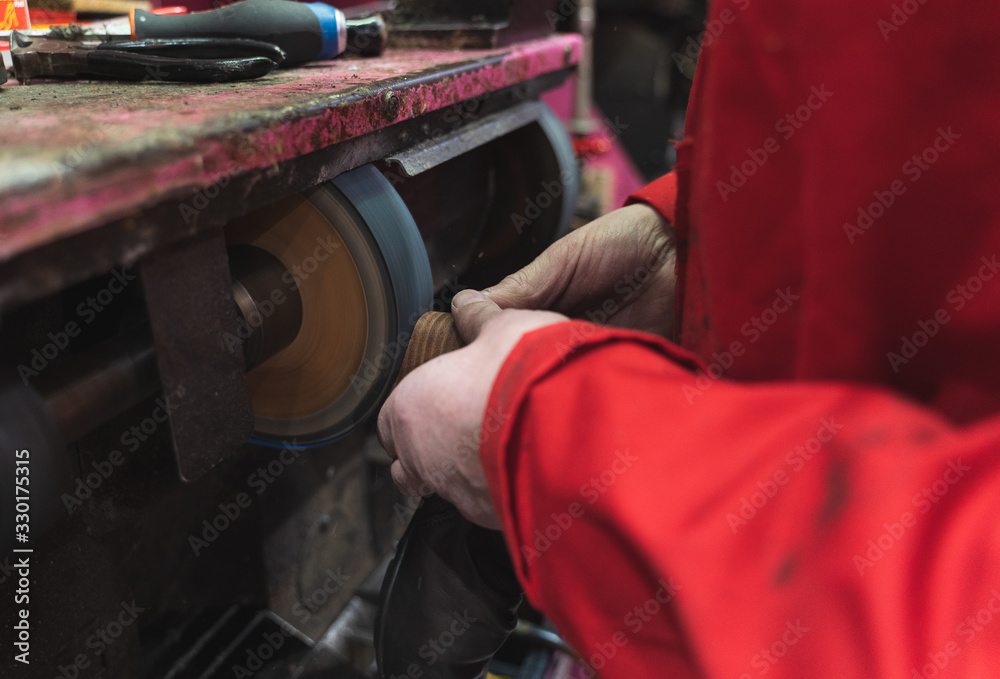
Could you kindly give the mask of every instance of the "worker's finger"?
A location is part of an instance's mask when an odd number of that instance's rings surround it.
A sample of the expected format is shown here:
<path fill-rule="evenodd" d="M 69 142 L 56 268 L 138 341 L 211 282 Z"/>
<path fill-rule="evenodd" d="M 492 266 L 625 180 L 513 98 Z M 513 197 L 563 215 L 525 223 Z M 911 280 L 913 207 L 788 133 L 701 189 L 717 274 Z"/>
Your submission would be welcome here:
<path fill-rule="evenodd" d="M 401 461 L 397 459 L 392 464 L 390 470 L 391 478 L 399 490 L 404 496 L 411 497 L 418 497 L 422 495 L 420 491 L 419 484 L 416 480 L 412 478 L 402 465 Z"/>
<path fill-rule="evenodd" d="M 470 343 L 477 338 L 482 328 L 488 320 L 501 312 L 501 308 L 481 292 L 473 290 L 465 290 L 458 293 L 452 301 L 452 313 L 459 335 L 466 344 Z"/>

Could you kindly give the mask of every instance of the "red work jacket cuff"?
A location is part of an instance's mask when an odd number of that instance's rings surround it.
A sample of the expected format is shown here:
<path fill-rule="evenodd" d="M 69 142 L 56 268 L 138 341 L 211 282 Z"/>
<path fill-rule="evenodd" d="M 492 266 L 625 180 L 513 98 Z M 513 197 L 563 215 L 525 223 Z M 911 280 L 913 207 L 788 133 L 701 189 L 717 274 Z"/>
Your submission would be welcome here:
<path fill-rule="evenodd" d="M 507 357 L 493 385 L 482 425 L 480 445 L 480 456 L 495 509 L 509 540 L 515 533 L 516 518 L 513 512 L 512 479 L 516 471 L 516 450 L 511 449 L 511 439 L 515 437 L 519 420 L 526 412 L 528 398 L 533 386 L 570 362 L 586 359 L 592 348 L 616 342 L 639 342 L 656 348 L 680 367 L 689 370 L 705 369 L 703 361 L 696 355 L 655 335 L 626 329 L 612 328 L 582 321 L 570 321 L 550 325 L 525 334 Z M 524 577 L 519 559 L 515 559 L 519 577 Z M 518 546 L 511 545 L 515 553 Z"/>
<path fill-rule="evenodd" d="M 677 193 L 677 178 L 675 173 L 671 172 L 656 180 L 631 195 L 626 201 L 625 206 L 640 202 L 648 204 L 656 210 L 672 225 L 674 224 Z"/>

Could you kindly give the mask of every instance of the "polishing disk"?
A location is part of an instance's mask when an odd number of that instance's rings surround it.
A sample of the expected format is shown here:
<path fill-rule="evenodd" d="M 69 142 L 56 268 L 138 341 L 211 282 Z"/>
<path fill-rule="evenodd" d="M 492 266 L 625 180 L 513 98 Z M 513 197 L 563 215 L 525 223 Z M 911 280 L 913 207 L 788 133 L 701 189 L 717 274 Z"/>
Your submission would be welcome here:
<path fill-rule="evenodd" d="M 431 307 L 433 300 L 430 264 L 416 224 L 392 185 L 372 166 L 363 166 L 302 194 L 278 202 L 230 224 L 225 231 L 229 244 L 251 244 L 277 257 L 287 269 L 282 287 L 272 292 L 271 301 L 278 306 L 296 289 L 302 300 L 302 323 L 294 342 L 247 373 L 257 429 L 253 440 L 264 445 L 310 447 L 334 441 L 372 418 L 384 400 L 399 369 L 410 333 L 419 316 Z"/>

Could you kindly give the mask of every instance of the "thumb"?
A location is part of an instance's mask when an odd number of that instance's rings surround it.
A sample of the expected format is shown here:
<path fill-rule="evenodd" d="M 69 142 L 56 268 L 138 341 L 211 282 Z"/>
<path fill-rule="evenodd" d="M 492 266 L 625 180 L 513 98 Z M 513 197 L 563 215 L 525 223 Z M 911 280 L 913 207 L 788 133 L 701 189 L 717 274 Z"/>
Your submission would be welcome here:
<path fill-rule="evenodd" d="M 484 292 L 502 308 L 529 309 L 548 309 L 553 300 L 562 293 L 568 282 L 567 272 L 572 270 L 565 260 L 566 246 L 561 241 L 557 241 L 526 266 L 507 276 L 497 284 L 487 288 Z"/>
<path fill-rule="evenodd" d="M 454 297 L 452 303 L 452 313 L 459 335 L 466 344 L 470 343 L 477 338 L 482 328 L 489 319 L 501 312 L 501 308 L 481 292 L 473 290 L 463 290 Z"/>
<path fill-rule="evenodd" d="M 526 266 L 511 274 L 495 285 L 485 290 L 486 295 L 502 308 L 561 311 L 560 307 L 566 294 L 573 287 L 574 277 L 579 270 L 579 264 L 587 249 L 586 233 L 580 230 L 554 242 Z"/>

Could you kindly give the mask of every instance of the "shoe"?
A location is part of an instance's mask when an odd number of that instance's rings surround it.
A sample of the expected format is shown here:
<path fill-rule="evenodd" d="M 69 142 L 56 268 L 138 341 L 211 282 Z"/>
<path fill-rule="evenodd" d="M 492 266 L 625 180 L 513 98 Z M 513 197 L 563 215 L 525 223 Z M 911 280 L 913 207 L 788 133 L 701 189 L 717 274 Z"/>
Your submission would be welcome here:
<path fill-rule="evenodd" d="M 374 637 L 377 663 L 381 679 L 478 679 L 485 676 L 487 665 L 517 624 L 516 612 L 523 595 L 501 533 L 468 522 L 450 503 L 431 495 L 417 508 L 389 566 L 381 588 Z"/>

